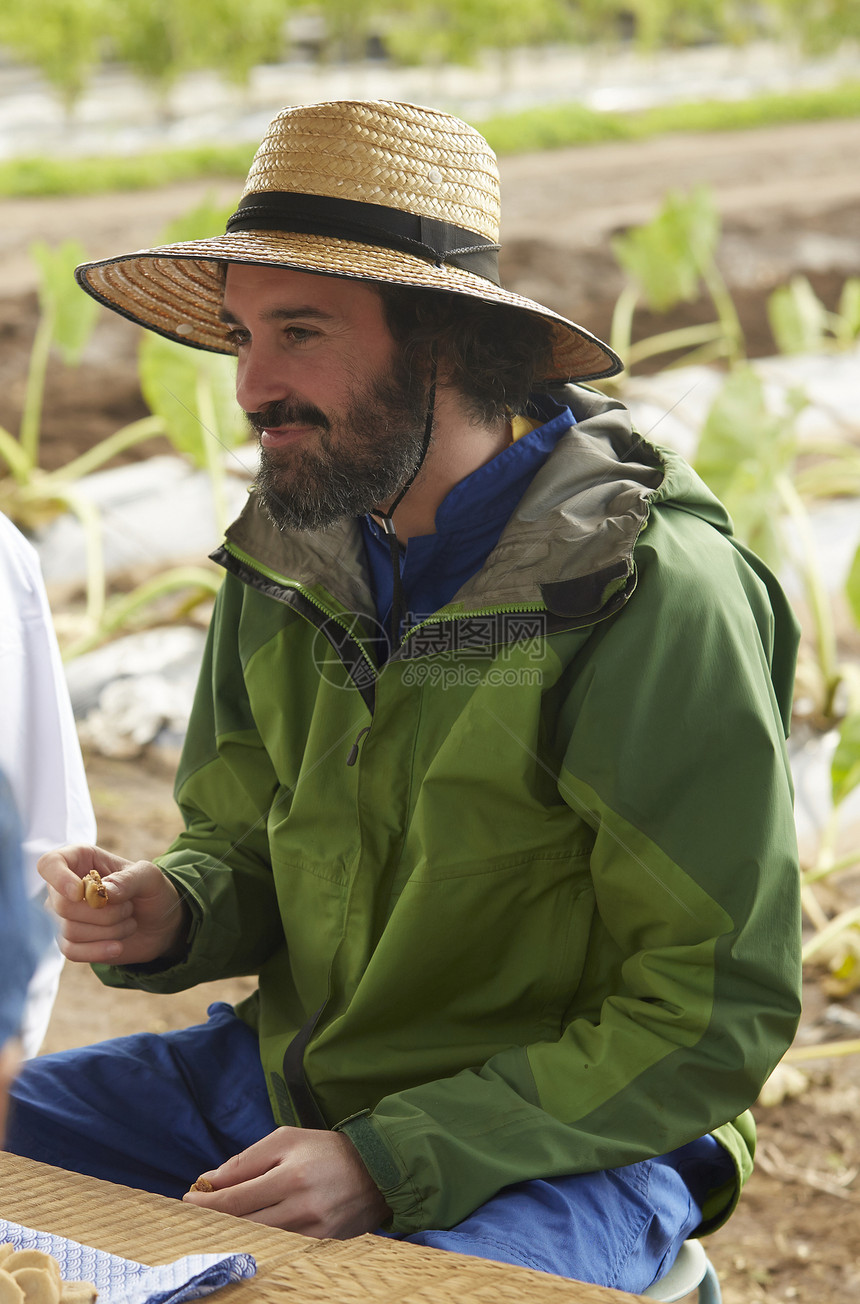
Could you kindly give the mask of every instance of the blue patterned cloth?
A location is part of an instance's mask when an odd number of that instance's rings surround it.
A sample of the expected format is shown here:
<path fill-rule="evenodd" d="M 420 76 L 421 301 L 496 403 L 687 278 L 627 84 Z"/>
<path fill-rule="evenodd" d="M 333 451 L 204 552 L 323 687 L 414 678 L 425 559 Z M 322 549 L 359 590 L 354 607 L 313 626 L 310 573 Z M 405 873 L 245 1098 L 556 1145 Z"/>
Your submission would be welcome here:
<path fill-rule="evenodd" d="M 205 1297 L 225 1286 L 256 1274 L 256 1262 L 248 1253 L 217 1253 L 189 1255 L 168 1264 L 153 1267 L 119 1257 L 46 1232 L 39 1231 L 0 1219 L 0 1243 L 13 1242 L 16 1249 L 37 1249 L 52 1255 L 58 1261 L 63 1279 L 91 1281 L 98 1291 L 98 1304 L 180 1304 Z"/>

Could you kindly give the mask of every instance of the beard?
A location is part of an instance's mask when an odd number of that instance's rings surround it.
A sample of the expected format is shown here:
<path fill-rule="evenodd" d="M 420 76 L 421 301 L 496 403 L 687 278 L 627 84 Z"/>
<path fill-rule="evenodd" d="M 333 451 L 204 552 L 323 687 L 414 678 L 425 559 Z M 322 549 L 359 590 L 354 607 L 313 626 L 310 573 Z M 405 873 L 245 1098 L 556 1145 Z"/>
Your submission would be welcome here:
<path fill-rule="evenodd" d="M 260 503 L 269 519 L 280 530 L 291 529 L 304 531 L 324 529 L 345 517 L 362 515 L 391 499 L 416 471 L 422 461 L 427 415 L 425 381 L 398 356 L 384 373 L 373 378 L 362 391 L 355 392 L 346 410 L 328 415 L 314 405 L 285 400 L 248 415 L 248 421 L 258 434 L 264 429 L 292 423 L 317 426 L 319 435 L 314 448 L 261 449 L 259 470 L 255 482 Z"/>

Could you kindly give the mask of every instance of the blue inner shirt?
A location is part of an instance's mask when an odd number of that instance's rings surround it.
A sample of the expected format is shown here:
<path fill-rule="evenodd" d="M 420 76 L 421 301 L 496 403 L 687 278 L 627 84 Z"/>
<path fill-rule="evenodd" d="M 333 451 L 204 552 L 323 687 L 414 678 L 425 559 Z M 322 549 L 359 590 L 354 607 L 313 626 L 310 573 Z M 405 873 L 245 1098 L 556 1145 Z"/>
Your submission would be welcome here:
<path fill-rule="evenodd" d="M 400 566 L 408 626 L 439 610 L 481 568 L 531 481 L 561 437 L 576 423 L 570 409 L 543 395 L 532 401 L 528 414 L 544 421 L 455 485 L 438 508 L 435 519 L 436 533 L 412 537 L 400 551 Z M 378 620 L 390 635 L 393 583 L 390 543 L 383 530 L 369 514 L 360 520 Z"/>

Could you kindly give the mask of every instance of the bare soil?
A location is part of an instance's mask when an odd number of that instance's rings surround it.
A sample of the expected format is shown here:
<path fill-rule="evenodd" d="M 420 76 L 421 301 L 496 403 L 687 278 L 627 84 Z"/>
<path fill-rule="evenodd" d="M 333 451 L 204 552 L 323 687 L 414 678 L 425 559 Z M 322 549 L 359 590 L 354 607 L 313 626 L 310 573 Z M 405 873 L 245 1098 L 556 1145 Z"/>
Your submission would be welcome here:
<path fill-rule="evenodd" d="M 860 122 L 840 122 L 572 150 L 502 160 L 505 284 L 563 312 L 605 337 L 621 281 L 608 247 L 612 234 L 653 215 L 667 190 L 710 184 L 723 217 L 721 262 L 743 320 L 751 356 L 773 353 L 765 309 L 766 294 L 798 271 L 808 275 L 819 295 L 834 308 L 846 276 L 860 274 Z M 761 1159 L 736 1217 L 707 1243 L 722 1280 L 724 1304 L 772 1304 L 783 1300 L 835 1304 L 860 1297 L 860 1057 L 819 1059 L 806 1067 L 811 1084 L 800 1098 L 757 1110 Z M 240 188 L 232 183 L 179 186 L 138 194 L 2 203 L 0 227 L 0 424 L 16 430 L 23 398 L 27 358 L 37 316 L 35 278 L 26 252 L 31 239 L 79 238 L 93 258 L 156 243 L 165 224 L 208 194 L 227 204 Z M 72 372 L 52 362 L 44 416 L 44 465 L 52 468 L 144 412 L 135 373 L 136 328 L 105 313 L 81 366 Z M 185 1026 L 202 1018 L 209 1001 L 246 995 L 251 980 L 211 985 L 183 995 L 161 998 L 103 989 L 88 969 L 67 965 L 45 1048 L 51 1051 L 137 1030 Z M 150 857 L 163 849 L 180 825 L 170 794 L 175 757 L 151 751 L 133 762 L 86 756 L 102 844 L 128 857 Z M 800 1044 L 859 1034 L 860 1000 L 857 993 L 835 1000 L 814 973 L 808 980 Z M 637 320 L 637 335 L 707 319 L 708 305 L 697 303 L 656 320 L 644 314 Z M 860 877 L 845 874 L 825 902 L 833 910 L 860 902 Z M 140 458 L 162 450 L 158 440 L 131 453 Z"/>

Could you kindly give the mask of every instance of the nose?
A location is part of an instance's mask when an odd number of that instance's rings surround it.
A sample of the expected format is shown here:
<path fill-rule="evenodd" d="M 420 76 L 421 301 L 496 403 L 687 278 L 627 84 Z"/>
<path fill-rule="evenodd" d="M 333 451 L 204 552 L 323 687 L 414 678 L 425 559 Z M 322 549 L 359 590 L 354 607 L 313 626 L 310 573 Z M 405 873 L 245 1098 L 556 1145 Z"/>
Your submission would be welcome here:
<path fill-rule="evenodd" d="M 282 353 L 277 355 L 274 350 L 267 348 L 263 341 L 254 340 L 245 345 L 239 352 L 236 380 L 236 397 L 241 408 L 248 413 L 257 412 L 269 405 L 291 397 L 294 393 L 287 376 L 287 366 Z"/>

